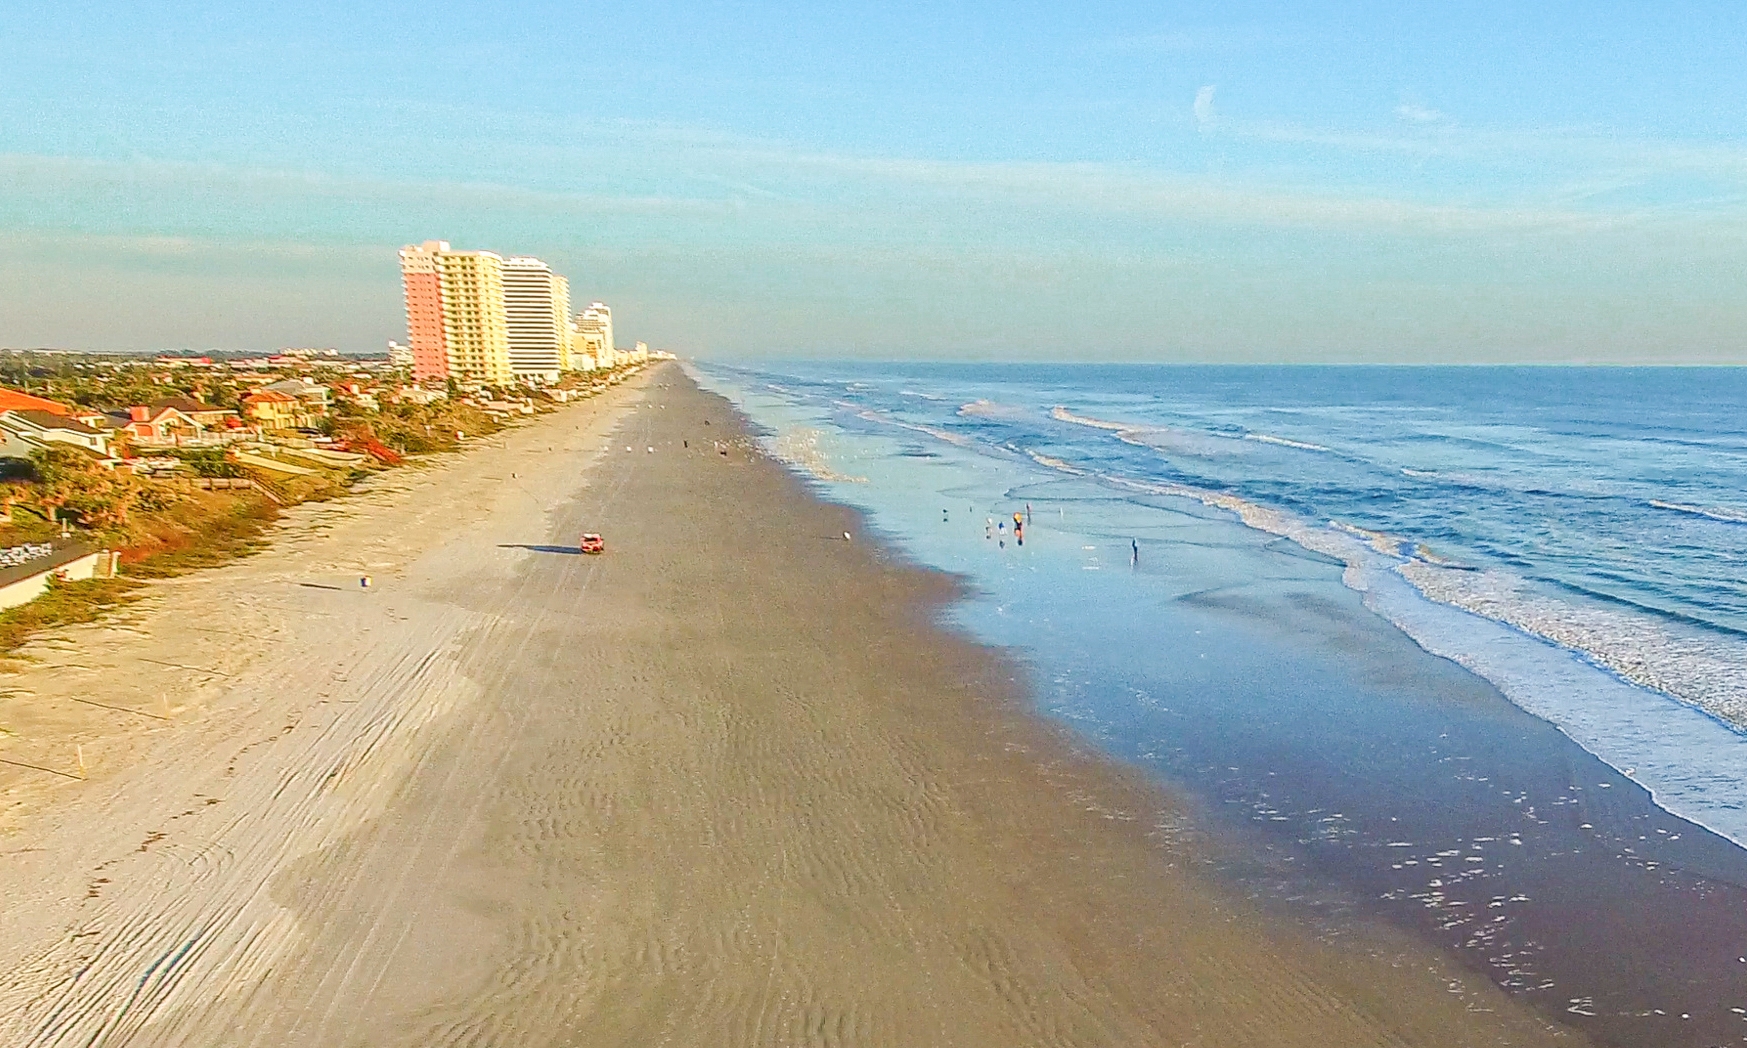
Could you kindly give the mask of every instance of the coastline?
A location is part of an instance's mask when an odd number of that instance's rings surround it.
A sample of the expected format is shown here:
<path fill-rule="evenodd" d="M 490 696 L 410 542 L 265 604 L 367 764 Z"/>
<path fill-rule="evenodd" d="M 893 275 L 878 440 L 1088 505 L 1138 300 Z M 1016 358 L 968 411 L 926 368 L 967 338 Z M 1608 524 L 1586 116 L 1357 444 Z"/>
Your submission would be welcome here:
<path fill-rule="evenodd" d="M 183 580 L 113 622 L 85 628 L 52 671 L 71 691 L 125 674 L 134 712 L 202 720 L 202 733 L 175 724 L 101 760 L 90 781 L 56 788 L 57 805 L 7 819 L 0 1028 L 16 1043 L 200 1043 L 245 1028 L 254 1044 L 533 1044 L 586 1035 L 590 1043 L 1105 1044 L 1581 1044 L 1430 949 L 1402 937 L 1334 946 L 1253 907 L 1196 872 L 1207 848 L 1156 785 L 1087 751 L 1027 709 L 1011 660 L 935 624 L 956 585 L 946 576 L 892 563 L 851 510 L 822 501 L 753 446 L 737 414 L 668 365 L 647 373 L 602 410 L 573 409 L 455 463 L 480 501 L 413 507 L 390 492 L 338 506 L 256 561 Z M 373 514 L 389 503 L 424 540 L 415 551 L 383 542 L 342 557 L 322 532 L 389 535 Z M 186 638 L 177 610 L 228 593 L 222 640 Z M 563 548 L 584 528 L 608 534 L 607 557 L 575 557 Z M 174 636 L 177 656 L 147 683 L 149 639 Z M 380 581 L 367 595 L 345 587 L 362 565 Z"/>
<path fill-rule="evenodd" d="M 1457 622 L 1422 624 L 1405 582 L 1385 565 L 1332 554 L 1280 536 L 1269 520 L 1165 493 L 1149 469 L 1189 469 L 1101 432 L 1038 419 L 1079 378 L 1038 376 L 1037 385 L 1005 384 L 980 369 L 796 368 L 791 371 L 700 367 L 704 380 L 750 413 L 777 454 L 802 434 L 832 474 L 856 474 L 845 484 L 796 461 L 830 498 L 859 508 L 915 562 L 970 579 L 972 595 L 951 607 L 948 620 L 982 642 L 1024 654 L 1038 708 L 1100 751 L 1155 776 L 1198 801 L 1197 825 L 1238 838 L 1220 880 L 1343 936 L 1355 916 L 1383 921 L 1452 955 L 1555 1023 L 1578 1028 L 1601 1044 L 1703 1047 L 1736 1037 L 1747 854 L 1726 838 L 1665 809 L 1647 788 L 1656 766 L 1602 760 L 1555 710 L 1534 709 L 1482 671 L 1535 641 L 1478 634 L 1468 612 L 1442 609 Z M 1545 645 L 1515 676 L 1592 713 L 1619 681 Z M 1022 546 L 991 533 L 987 518 L 1036 503 Z M 1614 743 L 1655 737 L 1664 720 L 1624 721 Z M 1737 762 L 1692 751 L 1685 772 L 1728 772 Z M 1711 792 L 1720 803 L 1739 785 L 1724 778 Z M 1678 709 L 1659 696 L 1637 695 L 1654 709 Z M 1658 745 L 1676 749 L 1691 737 L 1671 734 Z"/>

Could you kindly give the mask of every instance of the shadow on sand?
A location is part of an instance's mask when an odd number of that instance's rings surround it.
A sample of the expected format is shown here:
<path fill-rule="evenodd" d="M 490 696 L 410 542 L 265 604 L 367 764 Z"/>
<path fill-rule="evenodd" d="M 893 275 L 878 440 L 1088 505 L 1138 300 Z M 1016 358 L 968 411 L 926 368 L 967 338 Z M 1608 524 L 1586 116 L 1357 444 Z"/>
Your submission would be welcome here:
<path fill-rule="evenodd" d="M 512 548 L 544 553 L 571 555 L 581 555 L 581 551 L 577 547 L 537 544 L 500 543 L 498 548 Z"/>

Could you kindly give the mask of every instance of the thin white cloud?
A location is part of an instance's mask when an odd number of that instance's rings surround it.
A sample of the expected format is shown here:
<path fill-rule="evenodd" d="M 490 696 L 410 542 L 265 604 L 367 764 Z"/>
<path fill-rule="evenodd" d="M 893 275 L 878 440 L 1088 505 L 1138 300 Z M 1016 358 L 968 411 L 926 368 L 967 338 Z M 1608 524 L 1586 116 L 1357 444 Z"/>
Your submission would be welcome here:
<path fill-rule="evenodd" d="M 1212 126 L 1216 119 L 1214 100 L 1216 88 L 1214 85 L 1206 85 L 1197 90 L 1193 104 L 1193 112 L 1199 128 L 1206 129 Z"/>
<path fill-rule="evenodd" d="M 1243 51 L 1301 45 L 1313 35 L 1297 27 L 1246 25 L 1217 25 L 1182 29 L 1167 29 L 1113 37 L 1097 42 L 1094 46 L 1107 51 L 1166 54 L 1177 54 Z"/>
<path fill-rule="evenodd" d="M 1410 123 L 1425 124 L 1441 122 L 1444 118 L 1444 114 L 1437 110 L 1410 102 L 1403 102 L 1395 107 L 1394 113 L 1401 119 Z"/>
<path fill-rule="evenodd" d="M 1625 137 L 1588 128 L 1494 129 L 1463 127 L 1444 119 L 1416 133 L 1339 130 L 1296 125 L 1221 119 L 1220 133 L 1238 138 L 1361 153 L 1392 153 L 1423 157 L 1441 157 L 1461 161 L 1519 160 L 1530 157 L 1576 170 L 1612 173 L 1619 171 L 1700 173 L 1735 180 L 1747 179 L 1747 146 L 1733 142 L 1690 142 Z"/>

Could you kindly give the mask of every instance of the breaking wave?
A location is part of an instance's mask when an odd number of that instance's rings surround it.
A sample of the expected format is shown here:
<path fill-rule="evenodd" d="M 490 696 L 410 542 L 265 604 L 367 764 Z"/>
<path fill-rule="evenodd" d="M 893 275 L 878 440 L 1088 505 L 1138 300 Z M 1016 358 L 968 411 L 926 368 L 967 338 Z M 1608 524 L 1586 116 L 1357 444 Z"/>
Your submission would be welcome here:
<path fill-rule="evenodd" d="M 1731 523 L 1747 524 L 1747 511 L 1728 507 L 1708 507 L 1675 503 L 1652 499 L 1647 503 L 1655 508 Z"/>
<path fill-rule="evenodd" d="M 1234 514 L 1243 524 L 1344 563 L 1342 583 L 1362 595 L 1365 603 L 1431 653 L 1448 658 L 1493 683 L 1512 703 L 1553 724 L 1584 748 L 1646 787 L 1659 805 L 1747 847 L 1747 784 L 1737 772 L 1747 763 L 1747 650 L 1718 644 L 1714 637 L 1683 633 L 1655 619 L 1623 609 L 1577 605 L 1535 592 L 1524 580 L 1496 570 L 1479 571 L 1435 557 L 1414 541 L 1330 520 L 1319 522 L 1233 495 L 1176 483 L 1099 472 L 1094 478 L 1120 490 L 1185 498 Z M 1055 469 L 1058 461 L 1033 454 L 1033 460 Z"/>
<path fill-rule="evenodd" d="M 1331 453 L 1333 449 L 1317 444 L 1293 440 L 1262 433 L 1252 433 L 1245 433 L 1243 439 L 1269 444 L 1314 452 Z"/>

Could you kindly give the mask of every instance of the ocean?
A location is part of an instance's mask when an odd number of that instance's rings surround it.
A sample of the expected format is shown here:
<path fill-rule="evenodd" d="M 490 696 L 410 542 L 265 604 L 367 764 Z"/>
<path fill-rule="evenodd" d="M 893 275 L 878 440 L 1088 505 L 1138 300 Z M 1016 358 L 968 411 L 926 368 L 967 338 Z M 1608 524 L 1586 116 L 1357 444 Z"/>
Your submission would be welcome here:
<path fill-rule="evenodd" d="M 964 577 L 972 595 L 949 612 L 958 628 L 1022 654 L 1040 710 L 1197 802 L 1206 821 L 1243 844 L 1219 872 L 1264 903 L 1289 906 L 1337 936 L 1343 921 L 1380 919 L 1449 948 L 1471 969 L 1608 1045 L 1702 1045 L 1747 1040 L 1747 586 L 1747 371 L 1724 369 L 1291 367 L 703 363 L 694 372 L 762 427 L 766 447 L 832 499 L 856 506 L 908 558 Z"/>

